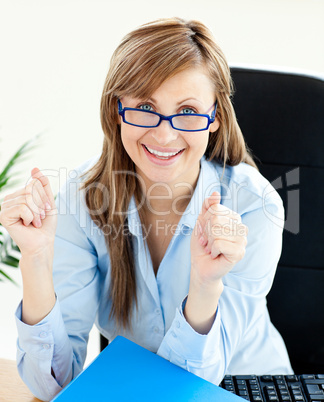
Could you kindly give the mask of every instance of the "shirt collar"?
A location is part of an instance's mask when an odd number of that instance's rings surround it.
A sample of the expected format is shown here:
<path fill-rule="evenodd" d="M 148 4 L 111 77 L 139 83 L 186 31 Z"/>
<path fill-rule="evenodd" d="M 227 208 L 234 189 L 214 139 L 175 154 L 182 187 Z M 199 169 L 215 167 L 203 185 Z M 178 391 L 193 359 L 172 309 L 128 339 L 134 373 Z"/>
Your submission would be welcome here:
<path fill-rule="evenodd" d="M 216 162 L 208 162 L 204 155 L 200 162 L 200 170 L 198 179 L 195 190 L 187 207 L 180 220 L 179 224 L 180 228 L 184 226 L 192 230 L 195 225 L 203 204 L 203 201 L 211 195 L 215 191 L 221 192 L 221 188 L 219 176 L 214 164 Z M 142 228 L 137 209 L 134 196 L 132 196 L 127 213 L 129 231 L 136 236 L 142 235 Z"/>

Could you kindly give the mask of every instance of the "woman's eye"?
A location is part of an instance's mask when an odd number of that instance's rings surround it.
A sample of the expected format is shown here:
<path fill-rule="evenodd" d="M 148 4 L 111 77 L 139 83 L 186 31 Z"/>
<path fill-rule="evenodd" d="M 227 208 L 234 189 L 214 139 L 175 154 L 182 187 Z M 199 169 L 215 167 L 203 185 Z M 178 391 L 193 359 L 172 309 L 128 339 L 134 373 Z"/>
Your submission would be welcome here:
<path fill-rule="evenodd" d="M 195 110 L 194 110 L 191 108 L 184 108 L 181 110 L 181 114 L 194 114 L 196 113 Z"/>
<path fill-rule="evenodd" d="M 147 104 L 143 104 L 138 107 L 138 108 L 143 110 L 146 111 L 153 111 L 153 109 L 151 105 Z"/>

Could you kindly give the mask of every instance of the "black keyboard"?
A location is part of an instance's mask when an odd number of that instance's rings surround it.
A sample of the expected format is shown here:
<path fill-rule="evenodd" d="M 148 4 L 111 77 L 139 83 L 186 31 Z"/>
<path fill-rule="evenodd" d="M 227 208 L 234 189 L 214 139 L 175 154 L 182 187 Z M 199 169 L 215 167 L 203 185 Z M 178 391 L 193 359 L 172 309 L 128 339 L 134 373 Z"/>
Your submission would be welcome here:
<path fill-rule="evenodd" d="M 315 375 L 265 375 L 261 376 L 249 375 L 235 375 L 237 376 L 226 375 L 219 386 L 237 395 L 246 400 L 256 402 L 302 402 L 315 402 L 324 401 L 324 374 L 319 374 Z"/>

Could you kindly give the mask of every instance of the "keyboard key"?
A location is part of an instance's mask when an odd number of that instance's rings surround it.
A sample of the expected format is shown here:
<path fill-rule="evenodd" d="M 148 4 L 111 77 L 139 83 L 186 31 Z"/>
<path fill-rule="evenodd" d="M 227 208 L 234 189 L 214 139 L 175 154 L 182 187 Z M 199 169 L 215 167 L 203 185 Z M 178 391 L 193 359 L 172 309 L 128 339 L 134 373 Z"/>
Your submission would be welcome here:
<path fill-rule="evenodd" d="M 233 386 L 225 386 L 225 389 L 232 392 L 233 391 L 234 393 L 235 389 Z"/>
<path fill-rule="evenodd" d="M 287 386 L 285 385 L 287 384 L 280 384 L 279 386 L 278 384 L 278 389 L 281 390 L 288 390 Z"/>
<path fill-rule="evenodd" d="M 300 379 L 306 380 L 311 379 L 315 379 L 315 375 L 309 375 L 305 374 L 300 376 L 302 378 Z"/>
<path fill-rule="evenodd" d="M 235 376 L 237 380 L 257 380 L 257 377 L 254 375 L 239 375 Z"/>
<path fill-rule="evenodd" d="M 273 380 L 273 379 L 271 375 L 263 375 L 262 377 L 261 375 L 261 380 L 265 382 L 272 382 Z"/>
<path fill-rule="evenodd" d="M 303 396 L 301 395 L 293 395 L 293 397 L 292 397 L 294 402 L 305 402 L 305 400 Z"/>
<path fill-rule="evenodd" d="M 264 388 L 266 388 L 266 390 L 275 390 L 275 386 L 273 385 L 268 385 Z"/>
<path fill-rule="evenodd" d="M 306 387 L 308 394 L 313 395 L 324 395 L 324 391 L 321 389 L 320 389 L 318 385 L 314 384 L 306 384 Z"/>
<path fill-rule="evenodd" d="M 251 386 L 249 387 L 258 387 L 259 386 L 257 381 L 255 380 L 251 381 L 250 381 L 247 383 Z"/>
<path fill-rule="evenodd" d="M 307 385 L 308 384 L 316 384 L 320 385 L 324 383 L 324 381 L 321 379 L 308 379 L 303 382 Z"/>
<path fill-rule="evenodd" d="M 286 375 L 285 378 L 287 382 L 296 382 L 298 381 L 298 377 L 295 375 Z"/>
<path fill-rule="evenodd" d="M 300 385 L 291 385 L 290 387 L 293 393 L 294 392 L 296 391 L 301 392 L 301 388 Z"/>

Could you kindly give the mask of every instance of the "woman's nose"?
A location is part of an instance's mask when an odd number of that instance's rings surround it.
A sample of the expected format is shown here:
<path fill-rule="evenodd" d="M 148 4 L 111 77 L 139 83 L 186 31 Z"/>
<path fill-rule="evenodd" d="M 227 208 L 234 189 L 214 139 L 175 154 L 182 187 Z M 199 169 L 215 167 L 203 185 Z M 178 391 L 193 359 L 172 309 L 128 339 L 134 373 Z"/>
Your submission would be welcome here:
<path fill-rule="evenodd" d="M 179 134 L 177 130 L 173 129 L 169 121 L 165 120 L 163 120 L 159 125 L 159 126 L 153 129 L 152 132 L 152 137 L 162 146 L 164 146 L 177 139 L 178 135 Z"/>

